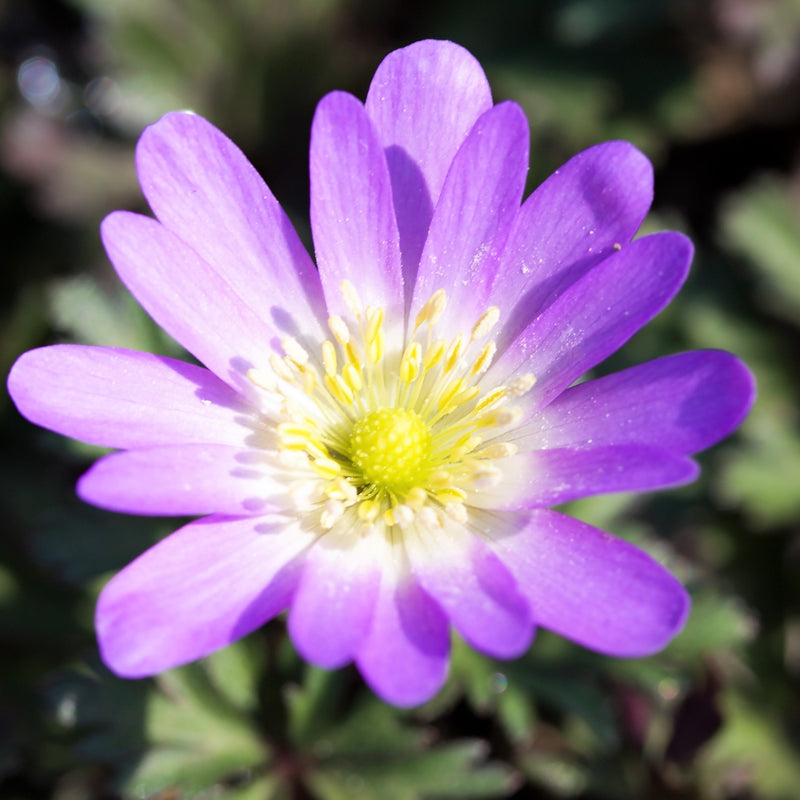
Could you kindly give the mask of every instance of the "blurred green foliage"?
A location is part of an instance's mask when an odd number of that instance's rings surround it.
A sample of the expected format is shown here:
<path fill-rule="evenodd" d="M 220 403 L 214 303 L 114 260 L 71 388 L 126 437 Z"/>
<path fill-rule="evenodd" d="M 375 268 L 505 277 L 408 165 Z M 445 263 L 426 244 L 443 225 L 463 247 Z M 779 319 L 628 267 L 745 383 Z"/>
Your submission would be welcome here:
<path fill-rule="evenodd" d="M 757 374 L 760 401 L 738 435 L 701 457 L 704 476 L 691 487 L 650 498 L 623 495 L 575 502 L 569 512 L 636 542 L 669 566 L 692 591 L 695 609 L 684 633 L 658 657 L 630 662 L 603 658 L 542 632 L 530 652 L 514 662 L 494 662 L 455 641 L 450 681 L 440 695 L 419 710 L 401 712 L 376 701 L 351 667 L 331 674 L 304 665 L 291 648 L 280 620 L 205 661 L 147 681 L 121 682 L 99 665 L 92 630 L 93 599 L 108 576 L 175 526 L 175 521 L 128 518 L 85 507 L 74 496 L 74 481 L 99 451 L 28 426 L 2 397 L 0 591 L 0 797 L 12 799 L 179 798 L 366 800 L 493 797 L 609 799 L 792 800 L 800 795 L 800 419 L 800 71 L 800 2 L 767 3 L 756 0 L 431 0 L 295 0 L 8 0 L 0 5 L 0 215 L 4 246 L 0 325 L 0 366 L 5 372 L 21 351 L 43 343 L 68 340 L 181 354 L 119 286 L 98 242 L 97 224 L 114 207 L 142 208 L 131 152 L 140 129 L 169 109 L 189 107 L 210 118 L 245 149 L 307 239 L 307 138 L 315 103 L 327 90 L 341 87 L 363 96 L 373 70 L 388 50 L 427 36 L 451 38 L 470 48 L 486 67 L 497 98 L 520 101 L 532 124 L 532 187 L 578 149 L 603 139 L 628 138 L 648 153 L 657 168 L 656 207 L 646 228 L 678 227 L 698 244 L 693 276 L 676 302 L 608 364 L 608 370 L 684 348 L 721 347 L 739 353 Z"/>

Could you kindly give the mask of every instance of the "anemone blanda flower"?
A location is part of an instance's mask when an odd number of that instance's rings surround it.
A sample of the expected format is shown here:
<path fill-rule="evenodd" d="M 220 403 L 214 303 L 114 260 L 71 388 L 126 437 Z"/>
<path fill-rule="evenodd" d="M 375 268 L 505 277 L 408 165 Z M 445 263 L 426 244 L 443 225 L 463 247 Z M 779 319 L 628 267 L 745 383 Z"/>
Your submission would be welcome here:
<path fill-rule="evenodd" d="M 748 370 L 732 355 L 717 351 L 680 353 L 582 384 L 575 381 L 621 345 L 669 302 L 685 278 L 693 250 L 685 236 L 669 232 L 633 239 L 652 200 L 652 169 L 644 156 L 624 141 L 601 144 L 575 156 L 522 203 L 528 160 L 528 124 L 521 109 L 511 101 L 493 105 L 485 76 L 472 55 L 452 43 L 426 41 L 391 53 L 378 68 L 365 103 L 338 91 L 321 100 L 313 121 L 310 150 L 311 212 L 316 268 L 275 198 L 239 150 L 206 120 L 188 113 L 170 113 L 143 132 L 137 151 L 138 178 L 156 219 L 120 211 L 103 222 L 102 239 L 119 276 L 152 317 L 205 366 L 123 349 L 59 345 L 24 353 L 8 377 L 11 395 L 25 417 L 57 432 L 122 451 L 100 459 L 79 482 L 83 499 L 121 513 L 203 515 L 154 546 L 113 578 L 100 595 L 95 619 L 103 659 L 120 676 L 146 676 L 201 657 L 256 628 L 287 608 L 291 640 L 306 660 L 331 669 L 353 660 L 376 693 L 397 705 L 417 704 L 433 695 L 447 676 L 450 625 L 473 647 L 498 658 L 516 657 L 528 648 L 537 624 L 611 656 L 639 656 L 655 652 L 680 630 L 689 606 L 682 586 L 646 553 L 548 507 L 596 493 L 652 489 L 686 483 L 698 472 L 689 456 L 727 435 L 745 415 L 755 391 Z"/>

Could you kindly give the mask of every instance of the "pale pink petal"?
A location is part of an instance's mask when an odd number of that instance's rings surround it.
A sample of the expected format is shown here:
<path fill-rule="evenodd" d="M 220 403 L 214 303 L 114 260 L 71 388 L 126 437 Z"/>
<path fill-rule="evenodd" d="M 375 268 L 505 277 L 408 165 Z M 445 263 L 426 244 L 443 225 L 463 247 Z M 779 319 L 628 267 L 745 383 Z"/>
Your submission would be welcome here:
<path fill-rule="evenodd" d="M 537 381 L 526 397 L 530 408 L 542 408 L 587 371 L 609 356 L 668 304 L 685 280 L 693 250 L 690 241 L 680 233 L 666 232 L 641 238 L 606 259 L 572 285 L 541 313 L 506 350 L 505 329 L 498 343 L 502 353 L 487 374 L 510 381 L 522 374 L 532 374 Z"/>
<path fill-rule="evenodd" d="M 738 426 L 751 406 L 755 396 L 755 382 L 747 367 L 733 355 L 722 351 L 694 351 L 657 359 L 568 389 L 532 419 L 526 446 L 551 447 L 632 443 L 648 444 L 688 455 L 705 449 L 730 433 Z"/>
<path fill-rule="evenodd" d="M 503 531 L 500 525 L 494 526 L 492 547 L 515 577 L 520 590 L 528 599 L 535 622 L 588 648 L 614 656 L 637 657 L 649 655 L 663 648 L 681 629 L 688 615 L 689 601 L 687 593 L 676 579 L 650 556 L 630 544 L 582 522 L 549 510 L 532 511 L 528 519 L 510 517 Z"/>
<path fill-rule="evenodd" d="M 468 51 L 450 41 L 421 41 L 390 53 L 379 66 L 372 81 L 366 101 L 366 111 L 373 120 L 386 155 L 391 179 L 407 289 L 413 286 L 418 264 L 432 215 L 448 170 L 457 150 L 480 115 L 492 106 L 490 88 L 480 64 Z"/>
<path fill-rule="evenodd" d="M 155 321 L 218 376 L 238 389 L 246 391 L 249 385 L 246 374 L 251 367 L 269 369 L 268 357 L 272 349 L 279 346 L 273 332 L 274 326 L 268 323 L 270 310 L 260 306 L 258 297 L 242 293 L 241 287 L 229 282 L 219 264 L 213 269 L 178 237 L 154 219 L 126 212 L 115 212 L 104 220 L 101 230 L 104 245 L 121 279 Z"/>
<path fill-rule="evenodd" d="M 80 497 L 86 501 L 114 511 L 136 514 L 163 515 L 201 515 L 215 513 L 231 515 L 263 514 L 285 504 L 286 480 L 282 478 L 275 455 L 252 449 L 245 450 L 224 445 L 182 444 L 112 454 L 96 462 L 78 482 L 77 490 Z"/>
<path fill-rule="evenodd" d="M 653 198 L 653 170 L 647 158 L 629 143 L 617 141 L 597 145 L 577 154 L 540 185 L 523 204 L 503 253 L 493 291 L 493 302 L 499 306 L 509 335 L 515 335 L 570 285 L 603 259 L 630 242 L 647 214 Z"/>
<path fill-rule="evenodd" d="M 355 285 L 366 303 L 379 306 L 399 319 L 403 309 L 403 283 L 398 236 L 386 159 L 373 125 L 357 98 L 343 92 L 333 92 L 320 101 L 312 125 L 310 152 L 311 201 L 310 212 L 316 255 L 329 312 L 347 314 L 340 289 L 341 280 L 346 279 Z"/>
<path fill-rule="evenodd" d="M 22 414 L 31 421 L 62 434 L 97 445 L 118 448 L 146 447 L 175 443 L 199 442 L 241 445 L 252 436 L 256 418 L 254 412 L 237 393 L 206 369 L 165 357 L 123 349 L 74 345 L 55 345 L 26 352 L 17 360 L 8 377 L 9 393 Z"/>
<path fill-rule="evenodd" d="M 234 292 L 257 308 L 278 337 L 322 331 L 319 321 L 326 319 L 318 273 L 288 218 L 263 180 L 236 145 L 205 119 L 193 113 L 175 112 L 166 115 L 143 131 L 136 150 L 137 171 L 145 196 L 159 220 L 188 244 L 213 269 L 219 272 Z"/>
<path fill-rule="evenodd" d="M 384 570 L 382 583 L 376 599 L 371 628 L 357 653 L 356 662 L 365 680 L 379 697 L 395 705 L 406 707 L 420 704 L 431 698 L 442 686 L 447 676 L 449 649 L 449 635 L 447 619 L 438 605 L 419 585 L 412 576 L 396 578 L 391 570 Z"/>
<path fill-rule="evenodd" d="M 288 621 L 290 635 L 300 654 L 309 661 L 325 668 L 337 668 L 352 660 L 368 632 L 372 619 L 383 567 L 380 548 L 376 548 L 374 537 L 362 537 L 355 531 L 340 533 L 334 530 L 323 536 L 307 555 L 303 573 L 294 598 Z"/>
<path fill-rule="evenodd" d="M 497 465 L 502 471 L 502 478 L 496 485 L 472 492 L 469 498 L 469 503 L 482 508 L 518 509 L 553 506 L 583 497 L 608 493 L 651 490 L 679 486 L 696 479 L 700 470 L 696 463 L 688 458 L 665 448 L 634 444 L 595 446 L 530 451 L 504 460 Z"/>
<path fill-rule="evenodd" d="M 314 539 L 295 522 L 277 517 L 226 518 L 208 517 L 188 524 L 151 548 L 115 576 L 104 588 L 98 600 L 95 622 L 103 661 L 118 675 L 131 678 L 149 676 L 202 657 L 251 632 L 289 606 L 302 563 L 302 553 Z"/>
<path fill-rule="evenodd" d="M 448 304 L 439 324 L 452 336 L 459 332 L 468 333 L 477 319 L 491 304 L 489 294 L 498 266 L 498 261 L 521 202 L 528 166 L 528 124 L 523 112 L 516 104 L 508 102 L 496 106 L 480 117 L 455 156 L 436 206 L 420 264 L 411 307 L 411 320 L 436 289 L 447 289 Z"/>
<path fill-rule="evenodd" d="M 427 529 L 406 534 L 406 544 L 412 571 L 422 586 L 440 605 L 465 641 L 479 650 L 495 657 L 512 658 L 521 655 L 530 645 L 533 635 L 533 626 L 527 602 L 517 589 L 513 576 L 482 541 L 464 526 L 447 521 L 442 529 Z"/>

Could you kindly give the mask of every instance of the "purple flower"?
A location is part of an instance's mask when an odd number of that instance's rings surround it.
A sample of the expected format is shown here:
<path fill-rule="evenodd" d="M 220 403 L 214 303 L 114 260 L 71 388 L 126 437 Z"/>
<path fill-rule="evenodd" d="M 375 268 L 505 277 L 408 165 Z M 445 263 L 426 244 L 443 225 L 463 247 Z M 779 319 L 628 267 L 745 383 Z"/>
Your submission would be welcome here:
<path fill-rule="evenodd" d="M 365 105 L 342 91 L 322 98 L 313 121 L 310 152 L 311 212 L 316 268 L 275 198 L 238 149 L 206 120 L 188 113 L 170 113 L 144 132 L 137 148 L 138 178 L 157 220 L 119 210 L 102 223 L 103 243 L 123 282 L 155 320 L 206 367 L 115 348 L 60 345 L 31 351 L 20 358 L 9 376 L 10 395 L 27 419 L 63 434 L 122 451 L 100 459 L 78 482 L 84 500 L 122 513 L 203 515 L 150 549 L 111 580 L 99 598 L 96 623 L 103 659 L 120 676 L 146 676 L 196 659 L 248 633 L 288 607 L 288 630 L 297 649 L 309 661 L 329 669 L 354 661 L 376 694 L 397 705 L 419 704 L 438 691 L 447 674 L 450 625 L 473 647 L 497 658 L 513 658 L 528 649 L 537 624 L 611 656 L 643 656 L 663 647 L 683 626 L 689 603 L 682 585 L 643 551 L 548 507 L 598 493 L 652 489 L 683 484 L 698 474 L 691 456 L 735 429 L 751 404 L 755 388 L 748 370 L 732 355 L 716 351 L 680 353 L 575 386 L 576 380 L 619 347 L 669 302 L 686 276 L 693 249 L 686 237 L 672 231 L 633 239 L 652 200 L 651 164 L 627 142 L 604 143 L 575 156 L 522 203 L 528 160 L 528 122 L 511 101 L 493 105 L 485 76 L 472 55 L 452 43 L 424 41 L 390 54 L 376 71 Z"/>

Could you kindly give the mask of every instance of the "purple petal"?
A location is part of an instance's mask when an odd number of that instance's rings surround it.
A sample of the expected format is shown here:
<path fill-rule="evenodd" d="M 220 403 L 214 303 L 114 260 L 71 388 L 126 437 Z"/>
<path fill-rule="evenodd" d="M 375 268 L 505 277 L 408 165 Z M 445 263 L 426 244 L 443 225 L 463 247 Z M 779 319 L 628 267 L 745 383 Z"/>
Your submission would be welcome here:
<path fill-rule="evenodd" d="M 477 60 L 462 47 L 446 41 L 421 41 L 389 54 L 377 69 L 366 100 L 366 110 L 374 123 L 387 158 L 391 179 L 407 288 L 412 287 L 433 211 L 450 165 L 458 149 L 479 116 L 492 106 L 491 92 L 483 70 Z"/>
<path fill-rule="evenodd" d="M 669 232 L 656 234 L 636 240 L 598 265 L 572 285 L 537 317 L 498 359 L 490 370 L 492 375 L 511 376 L 521 373 L 533 373 L 537 382 L 527 396 L 533 408 L 542 408 L 577 379 L 616 350 L 647 322 L 666 306 L 685 280 L 692 254 L 692 243 L 681 234 Z"/>
<path fill-rule="evenodd" d="M 411 320 L 436 289 L 447 287 L 448 305 L 441 322 L 443 327 L 454 332 L 459 328 L 457 322 L 466 321 L 466 333 L 489 305 L 488 296 L 497 268 L 498 259 L 520 205 L 528 166 L 528 123 L 522 110 L 514 103 L 504 103 L 494 107 L 479 119 L 456 155 L 436 206 L 421 261 L 411 309 Z"/>
<path fill-rule="evenodd" d="M 202 442 L 242 445 L 252 433 L 253 412 L 241 397 L 208 370 L 166 357 L 114 348 L 73 345 L 56 345 L 29 351 L 21 356 L 11 370 L 8 380 L 9 393 L 22 414 L 31 421 L 62 434 L 97 445 L 118 448 L 148 447 L 171 443 Z"/>
<path fill-rule="evenodd" d="M 251 307 L 259 310 L 279 336 L 296 335 L 297 331 L 318 332 L 322 330 L 317 321 L 325 319 L 321 288 L 318 273 L 288 218 L 262 179 L 237 146 L 206 120 L 192 113 L 178 112 L 168 114 L 146 129 L 139 140 L 136 153 L 137 170 L 144 194 L 159 220 L 185 242 L 209 265 L 220 272 L 236 294 L 249 300 Z"/>
<path fill-rule="evenodd" d="M 308 553 L 302 576 L 293 600 L 288 622 L 291 637 L 300 654 L 306 659 L 324 668 L 337 668 L 352 660 L 368 632 L 372 617 L 381 577 L 381 565 L 373 537 L 362 537 L 357 534 L 338 534 L 331 532 L 322 538 Z"/>
<path fill-rule="evenodd" d="M 499 486 L 470 495 L 470 504 L 483 508 L 526 509 L 556 505 L 580 498 L 599 494 L 630 491 L 641 491 L 678 486 L 695 480 L 700 471 L 694 461 L 664 448 L 642 445 L 627 444 L 609 446 L 574 448 L 560 448 L 530 451 L 502 462 L 503 480 Z"/>
<path fill-rule="evenodd" d="M 651 164 L 643 154 L 627 142 L 608 142 L 590 148 L 573 157 L 535 190 L 522 206 L 502 257 L 493 295 L 509 324 L 509 335 L 515 334 L 534 318 L 564 290 L 617 248 L 627 245 L 637 231 L 651 204 L 653 195 L 653 174 Z"/>
<path fill-rule="evenodd" d="M 392 192 L 386 159 L 373 125 L 360 102 L 345 92 L 333 92 L 320 100 L 312 125 L 310 152 L 311 205 L 310 212 L 316 255 L 329 312 L 347 314 L 340 290 L 342 279 L 349 279 L 368 303 L 402 313 L 403 284 L 397 227 L 393 207 Z"/>
<path fill-rule="evenodd" d="M 440 605 L 463 638 L 473 647 L 494 657 L 505 658 L 517 657 L 527 650 L 533 637 L 533 626 L 528 605 L 517 589 L 513 576 L 484 543 L 463 527 L 453 525 L 441 531 L 426 530 L 415 542 L 406 537 L 412 570 L 422 586 Z"/>
<path fill-rule="evenodd" d="M 297 558 L 314 538 L 297 526 L 279 518 L 234 518 L 210 517 L 190 523 L 154 546 L 116 575 L 104 588 L 98 600 L 95 622 L 103 661 L 118 675 L 131 678 L 147 676 L 198 659 L 249 633 L 289 605 L 302 560 Z"/>
<path fill-rule="evenodd" d="M 593 446 L 636 442 L 669 449 L 678 453 L 690 454 L 703 450 L 726 436 L 740 424 L 754 400 L 755 386 L 751 372 L 735 357 L 723 351 L 695 351 L 662 358 L 568 389 L 537 415 L 532 425 L 537 430 L 529 441 L 533 447 L 580 446 L 590 441 Z"/>
<path fill-rule="evenodd" d="M 223 380 L 244 391 L 250 387 L 245 375 L 250 367 L 269 369 L 268 355 L 275 344 L 272 325 L 268 324 L 269 309 L 259 305 L 259 296 L 242 294 L 238 286 L 228 282 L 223 269 L 213 269 L 191 248 L 161 224 L 147 217 L 127 212 L 115 212 L 106 218 L 101 227 L 103 243 L 121 279 L 155 321 Z"/>
<path fill-rule="evenodd" d="M 395 582 L 390 572 L 386 571 L 376 600 L 370 632 L 358 651 L 356 662 L 364 678 L 376 694 L 391 704 L 406 707 L 420 704 L 431 698 L 441 687 L 446 679 L 449 653 L 449 633 L 447 619 L 433 599 L 410 577 Z"/>
<path fill-rule="evenodd" d="M 630 544 L 575 519 L 547 510 L 538 510 L 531 513 L 527 523 L 505 535 L 498 535 L 492 546 L 514 575 L 521 591 L 528 599 L 536 623 L 593 650 L 619 657 L 638 657 L 652 654 L 666 645 L 681 629 L 688 615 L 689 599 L 681 584 L 650 556 Z"/>
<path fill-rule="evenodd" d="M 277 479 L 274 456 L 255 450 L 247 450 L 221 445 L 186 444 L 116 453 L 99 460 L 80 479 L 77 490 L 83 500 L 114 511 L 136 514 L 157 515 L 202 515 L 214 513 L 233 515 L 263 514 L 274 509 L 286 494 L 286 482 Z"/>

